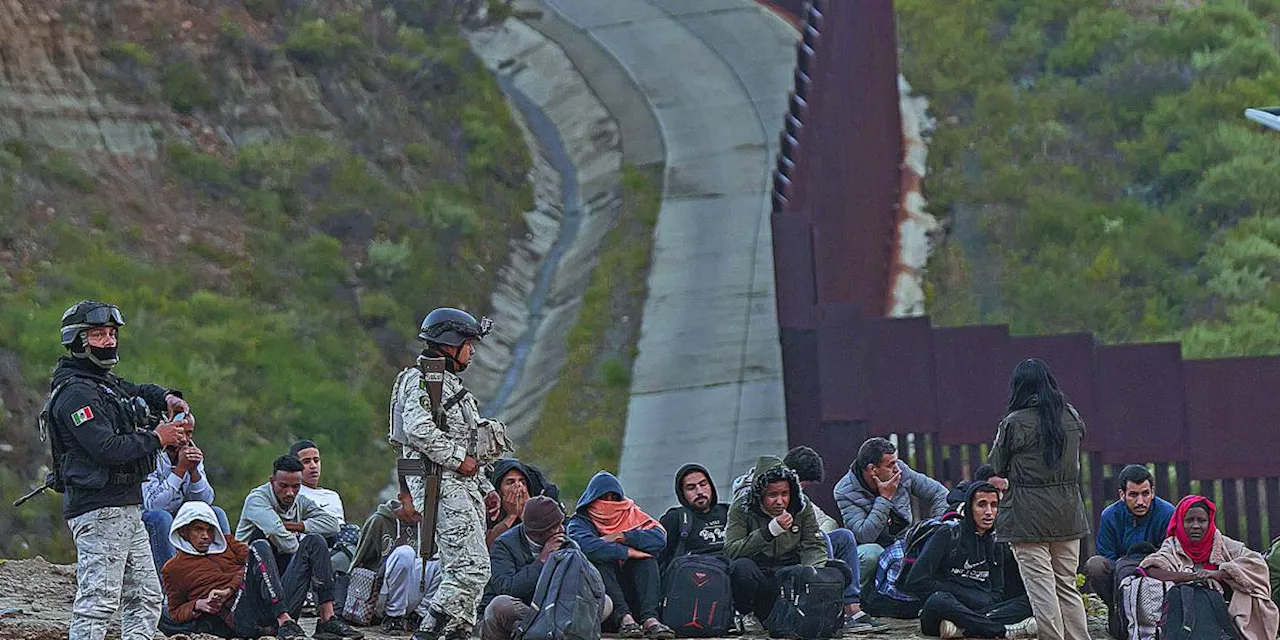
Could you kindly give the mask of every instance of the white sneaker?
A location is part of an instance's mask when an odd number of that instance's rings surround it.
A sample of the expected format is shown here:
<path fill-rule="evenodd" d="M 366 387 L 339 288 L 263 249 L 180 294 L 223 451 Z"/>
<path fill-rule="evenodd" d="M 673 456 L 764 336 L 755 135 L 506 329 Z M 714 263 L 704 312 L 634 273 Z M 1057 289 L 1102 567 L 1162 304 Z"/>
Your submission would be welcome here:
<path fill-rule="evenodd" d="M 942 620 L 940 624 L 940 630 L 939 634 L 941 638 L 959 638 L 963 637 L 963 632 L 956 624 L 948 620 Z"/>
<path fill-rule="evenodd" d="M 1005 637 L 1009 639 L 1020 639 L 1033 638 L 1037 637 L 1038 629 L 1036 621 L 1034 617 L 1029 617 L 1016 624 L 1010 625 L 1006 625 L 1006 633 Z"/>
<path fill-rule="evenodd" d="M 765 629 L 763 625 L 754 614 L 749 614 L 742 615 L 742 626 L 744 634 L 749 635 L 759 635 L 765 633 Z"/>
<path fill-rule="evenodd" d="M 732 636 L 741 636 L 743 633 L 743 615 L 735 611 L 731 625 L 727 632 L 727 635 Z"/>

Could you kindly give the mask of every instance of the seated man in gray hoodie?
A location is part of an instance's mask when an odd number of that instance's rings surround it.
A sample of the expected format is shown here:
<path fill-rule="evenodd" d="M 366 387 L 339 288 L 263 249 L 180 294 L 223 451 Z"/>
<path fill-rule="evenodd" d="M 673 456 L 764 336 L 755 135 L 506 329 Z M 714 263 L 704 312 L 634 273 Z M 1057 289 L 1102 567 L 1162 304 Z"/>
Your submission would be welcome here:
<path fill-rule="evenodd" d="M 940 517 L 948 511 L 947 488 L 937 481 L 913 470 L 898 458 L 895 445 L 883 438 L 875 437 L 865 441 L 849 471 L 837 484 L 833 492 L 845 526 L 852 531 L 858 546 L 859 573 L 865 590 L 872 587 L 879 557 L 895 538 L 914 522 L 912 498 L 921 500 L 925 517 Z"/>
<path fill-rule="evenodd" d="M 299 551 L 301 540 L 307 536 L 317 536 L 327 549 L 328 545 L 324 538 L 336 534 L 341 524 L 338 519 L 304 496 L 299 495 L 303 466 L 297 457 L 286 455 L 276 459 L 273 465 L 273 472 L 268 482 L 250 491 L 245 500 L 235 534 L 236 539 L 249 543 L 263 538 L 270 542 L 282 571 L 286 567 L 291 557 Z"/>

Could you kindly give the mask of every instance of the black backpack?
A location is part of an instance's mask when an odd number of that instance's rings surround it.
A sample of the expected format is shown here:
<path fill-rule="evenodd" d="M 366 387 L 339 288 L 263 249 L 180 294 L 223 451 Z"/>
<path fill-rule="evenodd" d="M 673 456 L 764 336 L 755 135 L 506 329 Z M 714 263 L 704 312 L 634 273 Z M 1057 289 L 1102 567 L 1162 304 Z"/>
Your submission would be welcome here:
<path fill-rule="evenodd" d="M 1161 640 L 1239 640 L 1238 635 L 1222 594 L 1202 584 L 1191 583 L 1174 586 L 1166 592 L 1159 636 Z"/>
<path fill-rule="evenodd" d="M 532 602 L 534 610 L 518 624 L 513 637 L 517 640 L 599 640 L 601 636 L 602 606 L 605 595 L 603 582 L 599 572 L 579 549 L 567 548 L 551 553 L 541 571 Z"/>
<path fill-rule="evenodd" d="M 906 593 L 904 589 L 909 574 L 925 545 L 935 533 L 947 528 L 953 536 L 963 518 L 958 513 L 950 512 L 942 516 L 921 520 L 914 523 L 901 533 L 888 550 L 882 554 L 878 563 L 875 576 L 875 587 L 879 593 L 898 601 L 913 602 L 919 599 Z"/>
<path fill-rule="evenodd" d="M 681 637 L 714 637 L 727 635 L 733 620 L 733 602 L 727 561 L 715 555 L 692 554 L 680 556 L 672 560 L 663 574 L 663 591 L 665 595 L 662 604 L 661 620 Z"/>
<path fill-rule="evenodd" d="M 837 635 L 842 620 L 843 608 L 843 592 L 847 582 L 846 573 L 835 567 L 788 566 L 777 570 L 774 578 L 779 585 L 779 595 L 770 614 L 764 624 L 773 638 L 796 638 L 804 640 L 811 640 L 831 638 Z"/>

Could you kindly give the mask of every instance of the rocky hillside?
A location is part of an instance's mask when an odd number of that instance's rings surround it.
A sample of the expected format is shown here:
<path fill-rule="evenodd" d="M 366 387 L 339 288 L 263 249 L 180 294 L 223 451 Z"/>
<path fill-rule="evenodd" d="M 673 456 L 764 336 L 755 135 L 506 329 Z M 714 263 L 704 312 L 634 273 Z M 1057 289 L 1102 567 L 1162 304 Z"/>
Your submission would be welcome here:
<path fill-rule="evenodd" d="M 197 437 L 220 503 L 234 514 L 246 490 L 264 479 L 272 459 L 297 437 L 314 438 L 326 452 L 325 484 L 340 488 L 353 514 L 366 514 L 393 458 L 383 441 L 387 386 L 397 367 L 406 362 L 419 318 L 433 306 L 448 303 L 482 312 L 510 239 L 526 233 L 520 214 L 531 206 L 527 152 L 494 80 L 472 56 L 459 33 L 461 22 L 479 20 L 474 0 L 0 0 L 0 496 L 0 556 L 71 557 L 56 498 L 44 497 L 15 512 L 8 504 L 39 475 L 47 454 L 33 426 L 58 351 L 56 328 L 61 310 L 82 297 L 118 301 L 126 315 L 120 375 L 185 389 L 199 420 Z M 505 3 L 488 1 L 489 19 L 501 18 Z"/>

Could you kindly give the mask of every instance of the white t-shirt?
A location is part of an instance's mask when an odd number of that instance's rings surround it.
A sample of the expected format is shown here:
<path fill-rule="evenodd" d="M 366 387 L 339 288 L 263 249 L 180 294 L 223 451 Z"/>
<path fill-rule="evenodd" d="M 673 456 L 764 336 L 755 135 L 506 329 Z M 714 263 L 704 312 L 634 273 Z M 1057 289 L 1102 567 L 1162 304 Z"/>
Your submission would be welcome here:
<path fill-rule="evenodd" d="M 317 504 L 327 512 L 335 517 L 344 524 L 346 523 L 343 504 L 339 494 L 335 491 L 319 487 L 314 489 L 302 484 L 299 493 Z"/>

